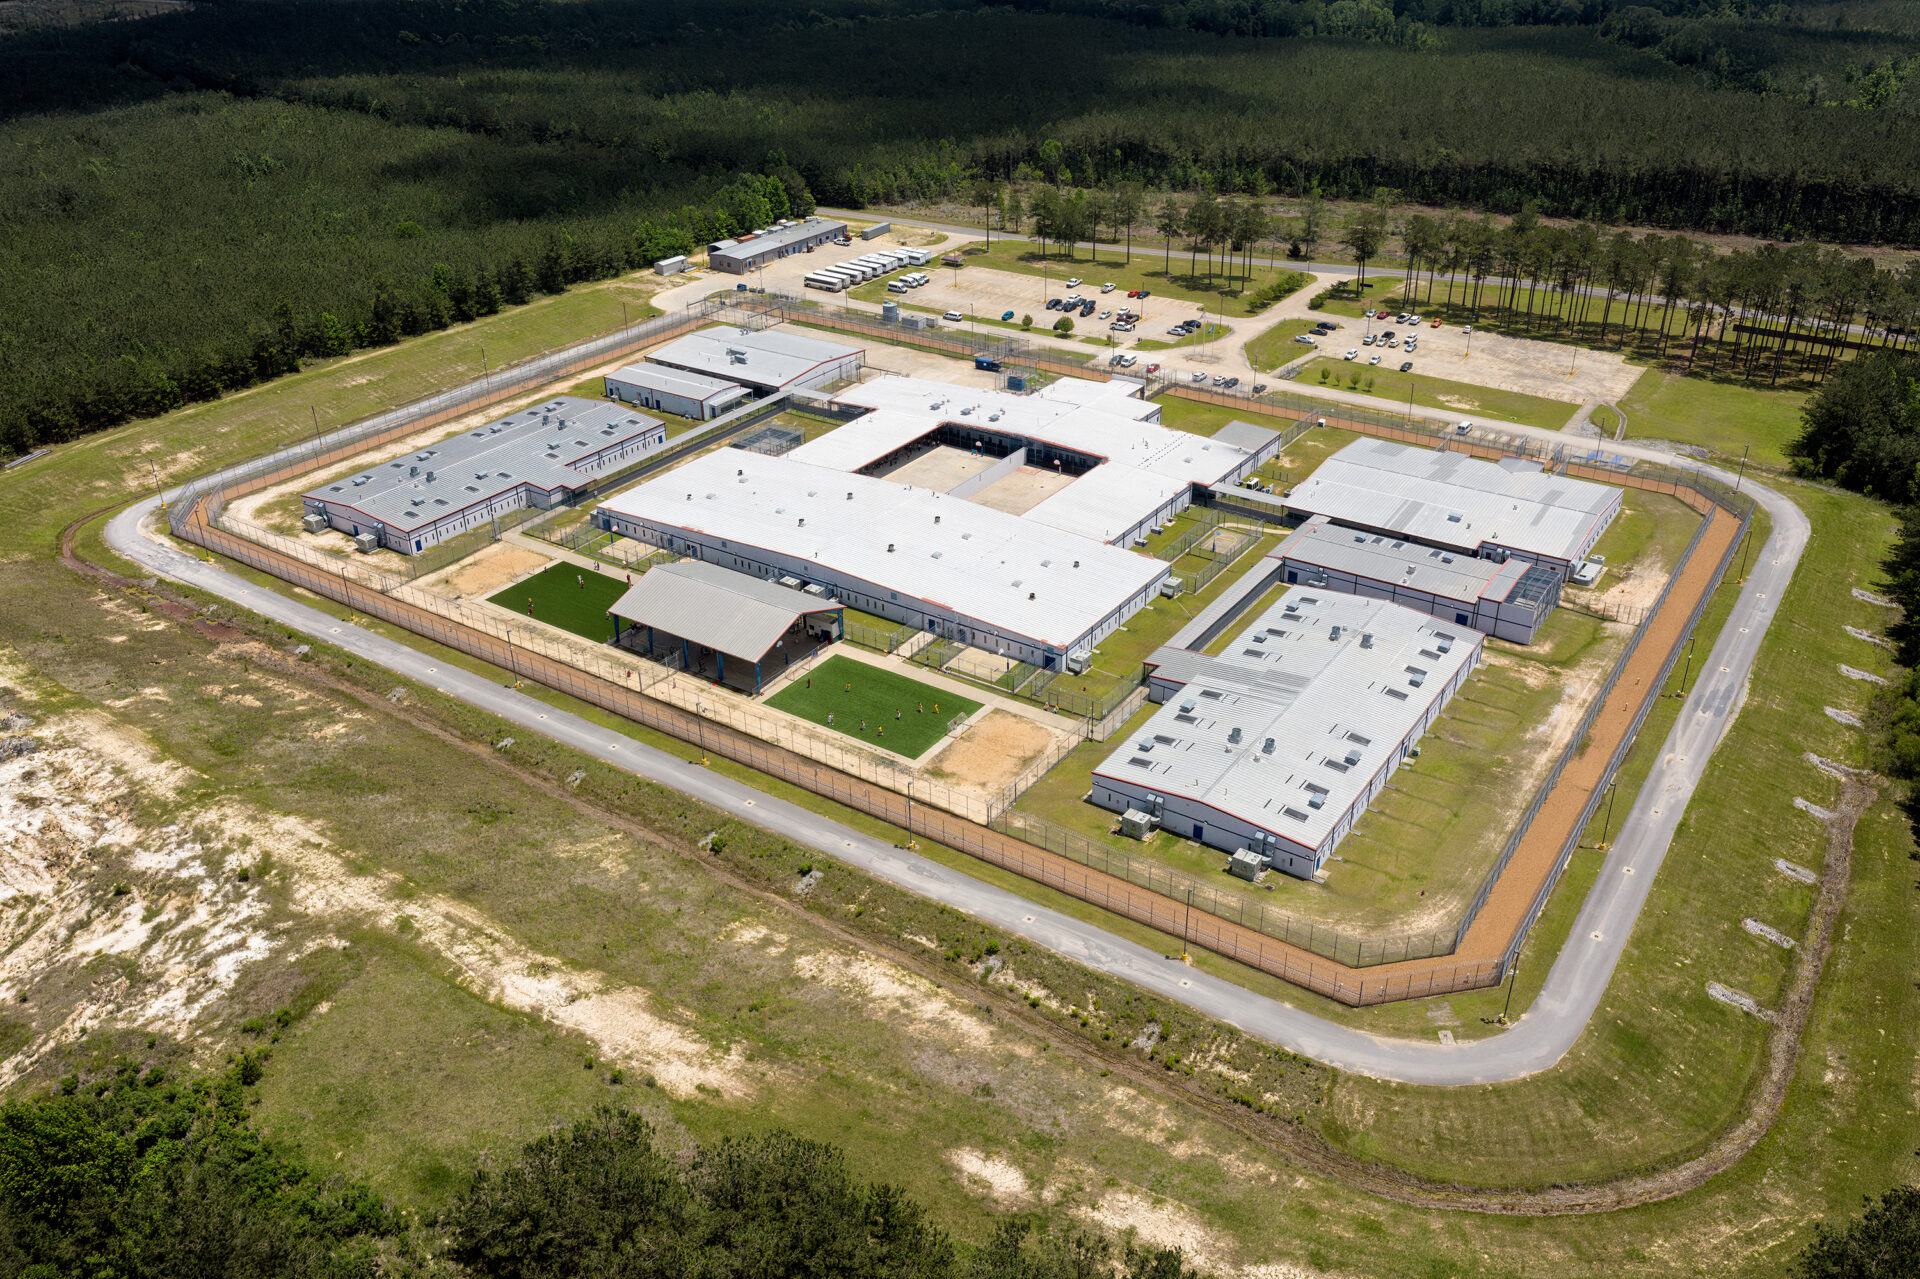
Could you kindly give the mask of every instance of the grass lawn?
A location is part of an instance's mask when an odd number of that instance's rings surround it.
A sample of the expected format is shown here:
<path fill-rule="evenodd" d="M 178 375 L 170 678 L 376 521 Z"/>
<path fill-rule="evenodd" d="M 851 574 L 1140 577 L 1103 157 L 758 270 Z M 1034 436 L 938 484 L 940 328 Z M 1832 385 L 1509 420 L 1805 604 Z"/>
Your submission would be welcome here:
<path fill-rule="evenodd" d="M 489 597 L 490 602 L 514 612 L 561 628 L 598 643 L 611 637 L 612 624 L 606 612 L 627 588 L 622 578 L 599 574 L 568 563 L 558 563 Z"/>
<path fill-rule="evenodd" d="M 918 756 L 945 736 L 947 724 L 957 715 L 972 715 L 983 704 L 894 672 L 883 670 L 843 656 L 833 656 L 804 679 L 797 680 L 767 700 L 771 706 L 824 726 L 829 724 L 838 731 L 910 758 Z"/>
<path fill-rule="evenodd" d="M 1563 401 L 1426 376 L 1417 371 L 1403 374 L 1385 364 L 1370 367 L 1363 362 L 1323 357 L 1304 366 L 1292 379 L 1302 384 L 1324 385 L 1379 397 L 1405 406 L 1411 391 L 1413 404 L 1475 414 L 1548 429 L 1561 429 L 1577 410 L 1577 406 Z M 1322 370 L 1328 370 L 1324 383 L 1321 379 Z M 1360 385 L 1352 384 L 1357 374 Z"/>
<path fill-rule="evenodd" d="M 1275 369 L 1308 352 L 1310 348 L 1293 340 L 1297 336 L 1307 334 L 1318 322 L 1312 319 L 1301 318 L 1282 321 L 1245 344 L 1246 358 L 1254 368 L 1264 371 Z"/>
<path fill-rule="evenodd" d="M 1788 464 L 1784 449 L 1802 430 L 1801 409 L 1807 398 L 1804 393 L 1750 387 L 1738 382 L 1679 376 L 1655 369 L 1646 371 L 1619 404 L 1627 419 L 1627 436 L 1631 439 L 1661 439 L 1704 447 L 1712 451 L 1722 463 L 1739 459 L 1743 448 L 1750 448 L 1750 464 L 1767 469 L 1784 470 Z"/>
<path fill-rule="evenodd" d="M 1200 329 L 1176 339 L 1168 337 L 1140 339 L 1132 344 L 1135 351 L 1156 351 L 1195 347 L 1230 338 L 1232 331 L 1230 326 L 1210 321 Z"/>
<path fill-rule="evenodd" d="M 1215 260 L 1218 273 L 1209 277 L 1204 254 L 1192 264 L 1181 254 L 1150 253 L 1136 240 L 1130 265 L 1119 254 L 1107 253 L 1091 259 L 1083 248 L 1072 254 L 1058 245 L 1048 245 L 1044 259 L 1036 243 L 996 240 L 989 251 L 976 252 L 980 245 L 967 246 L 968 267 L 984 266 L 1029 275 L 1041 275 L 1062 282 L 1077 275 L 1094 288 L 1112 281 L 1123 304 L 1125 291 L 1146 288 L 1154 295 L 1147 300 L 1150 316 L 1153 299 L 1168 298 L 1203 304 L 1218 315 L 1251 315 L 1257 294 L 1294 273 L 1286 270 L 1254 269 L 1250 282 L 1235 273 L 1230 281 L 1224 265 Z"/>
<path fill-rule="evenodd" d="M 1387 297 L 1403 283 L 1400 277 L 1391 275 L 1375 276 L 1369 275 L 1361 288 L 1356 288 L 1354 281 L 1347 281 L 1329 288 L 1317 296 L 1321 304 L 1314 309 L 1322 313 L 1357 319 L 1367 310 L 1374 310 L 1386 305 Z"/>

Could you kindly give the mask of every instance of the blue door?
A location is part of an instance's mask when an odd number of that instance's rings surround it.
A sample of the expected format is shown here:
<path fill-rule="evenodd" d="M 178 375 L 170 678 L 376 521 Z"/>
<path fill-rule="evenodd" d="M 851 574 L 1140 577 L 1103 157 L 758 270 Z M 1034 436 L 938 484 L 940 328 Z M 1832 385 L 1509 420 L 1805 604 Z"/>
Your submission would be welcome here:
<path fill-rule="evenodd" d="M 1204 828 L 1202 824 L 1196 823 L 1193 827 L 1193 839 L 1197 841 L 1202 840 Z"/>

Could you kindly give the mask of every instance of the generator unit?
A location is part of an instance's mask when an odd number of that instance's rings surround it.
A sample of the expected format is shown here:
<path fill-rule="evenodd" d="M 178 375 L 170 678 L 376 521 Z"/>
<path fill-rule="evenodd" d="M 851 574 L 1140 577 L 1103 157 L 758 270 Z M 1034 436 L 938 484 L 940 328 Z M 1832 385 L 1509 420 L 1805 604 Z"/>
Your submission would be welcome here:
<path fill-rule="evenodd" d="M 380 541 L 378 534 L 372 532 L 360 533 L 354 537 L 354 545 L 357 552 L 369 554 L 379 549 Z"/>
<path fill-rule="evenodd" d="M 1083 649 L 1073 651 L 1068 654 L 1065 662 L 1067 670 L 1074 674 L 1085 674 L 1091 667 L 1091 652 Z"/>
<path fill-rule="evenodd" d="M 1120 833 L 1126 837 L 1141 840 L 1147 840 L 1158 826 L 1158 819 L 1151 813 L 1137 809 L 1129 809 L 1121 816 Z"/>
<path fill-rule="evenodd" d="M 1176 598 L 1181 592 L 1184 583 L 1181 578 L 1171 576 L 1162 581 L 1159 590 L 1160 595 L 1164 598 Z"/>
<path fill-rule="evenodd" d="M 302 526 L 304 531 L 310 534 L 317 534 L 326 532 L 329 526 L 326 515 L 318 513 L 309 513 L 302 518 Z"/>
<path fill-rule="evenodd" d="M 1230 873 L 1249 882 L 1257 882 L 1266 869 L 1267 859 L 1246 849 L 1242 849 L 1232 854 L 1227 868 Z"/>

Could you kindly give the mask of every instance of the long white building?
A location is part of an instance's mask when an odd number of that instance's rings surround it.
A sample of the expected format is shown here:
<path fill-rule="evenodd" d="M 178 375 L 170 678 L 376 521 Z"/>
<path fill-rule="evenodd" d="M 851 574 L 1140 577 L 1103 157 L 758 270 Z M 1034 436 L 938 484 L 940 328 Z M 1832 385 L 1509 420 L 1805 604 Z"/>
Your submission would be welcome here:
<path fill-rule="evenodd" d="M 723 450 L 696 458 L 664 476 L 601 504 L 594 517 L 599 526 L 681 554 L 769 580 L 791 577 L 828 588 L 844 604 L 983 649 L 1054 669 L 1072 652 L 1090 648 L 1151 600 L 1169 571 L 1164 562 L 942 493 L 812 464 L 796 458 Z"/>
<path fill-rule="evenodd" d="M 791 389 L 806 389 L 857 377 L 863 365 L 863 350 L 781 328 L 758 330 L 716 326 L 696 331 L 662 345 L 644 355 L 648 363 L 737 384 L 763 395 Z"/>
<path fill-rule="evenodd" d="M 1584 558 L 1620 511 L 1622 494 L 1618 488 L 1545 472 L 1539 464 L 1516 458 L 1490 462 L 1464 454 L 1377 440 L 1359 440 L 1339 450 L 1286 497 L 1289 508 L 1370 532 L 1393 535 L 1456 554 L 1495 559 L 1516 556 L 1562 570 Z"/>
<path fill-rule="evenodd" d="M 1093 771 L 1091 800 L 1112 811 L 1140 810 L 1155 814 L 1164 830 L 1230 853 L 1247 850 L 1273 867 L 1302 878 L 1313 876 L 1478 663 L 1484 636 L 1384 600 L 1293 587 L 1234 638 L 1219 656 L 1168 646 L 1149 660 L 1151 697 L 1163 707 Z"/>
<path fill-rule="evenodd" d="M 1159 406 L 1133 396 L 1134 384 L 1062 379 L 1031 397 L 891 375 L 837 393 L 833 405 L 867 412 L 780 457 L 709 456 L 604 503 L 595 519 L 604 528 L 764 577 L 790 576 L 822 586 L 856 608 L 1047 669 L 1072 668 L 1152 598 L 1169 577 L 1168 564 L 1134 550 L 1137 540 L 1184 509 L 1209 484 L 1248 473 L 1278 447 L 1278 433 L 1235 422 L 1210 439 L 1155 425 Z"/>
<path fill-rule="evenodd" d="M 663 422 L 625 407 L 573 397 L 559 397 L 304 493 L 303 504 L 310 531 L 331 528 L 405 554 L 413 554 L 498 516 L 530 506 L 546 508 L 569 499 L 578 489 L 660 447 L 667 437 Z"/>

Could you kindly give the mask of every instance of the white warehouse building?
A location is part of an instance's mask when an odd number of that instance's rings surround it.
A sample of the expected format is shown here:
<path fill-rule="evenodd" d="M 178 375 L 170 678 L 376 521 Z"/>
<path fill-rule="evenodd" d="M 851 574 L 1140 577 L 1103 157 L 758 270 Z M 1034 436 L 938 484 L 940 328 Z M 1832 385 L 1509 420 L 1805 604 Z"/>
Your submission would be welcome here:
<path fill-rule="evenodd" d="M 784 390 L 812 388 L 858 377 L 863 364 L 863 350 L 780 328 L 755 330 L 715 325 L 678 338 L 646 354 L 647 363 L 743 385 L 761 396 Z"/>
<path fill-rule="evenodd" d="M 820 245 L 845 236 L 847 228 L 843 222 L 810 216 L 799 220 L 790 220 L 736 239 L 720 240 L 709 245 L 709 264 L 714 270 L 735 274 L 745 274 L 791 254 L 808 251 Z"/>
<path fill-rule="evenodd" d="M 1462 453 L 1429 449 L 1382 440 L 1360 440 L 1336 452 L 1285 498 L 1290 509 L 1370 532 L 1391 535 L 1457 554 L 1493 559 L 1516 556 L 1563 571 L 1585 558 L 1621 509 L 1621 492 L 1618 488 L 1546 472 L 1539 463 L 1517 458 L 1487 461 Z"/>
<path fill-rule="evenodd" d="M 1163 707 L 1093 771 L 1091 801 L 1115 812 L 1144 811 L 1170 832 L 1303 878 L 1313 876 L 1479 662 L 1484 636 L 1383 600 L 1293 587 L 1215 656 L 1168 646 L 1150 658 L 1152 698 Z"/>
<path fill-rule="evenodd" d="M 797 460 L 794 454 L 767 457 L 724 450 L 699 457 L 598 507 L 597 525 L 678 554 L 772 581 L 788 578 L 823 587 L 847 605 L 995 653 L 1056 670 L 1071 652 L 1090 648 L 1150 601 L 1169 572 L 1164 562 L 949 495 Z"/>
<path fill-rule="evenodd" d="M 664 423 L 628 408 L 574 397 L 559 397 L 302 494 L 308 532 L 330 527 L 375 545 L 411 555 L 496 517 L 531 506 L 543 509 L 568 500 L 593 480 L 638 460 L 666 440 Z"/>
<path fill-rule="evenodd" d="M 642 363 L 626 366 L 604 377 L 606 396 L 634 405 L 697 420 L 710 420 L 752 397 L 748 389 L 734 382 L 655 364 Z"/>

